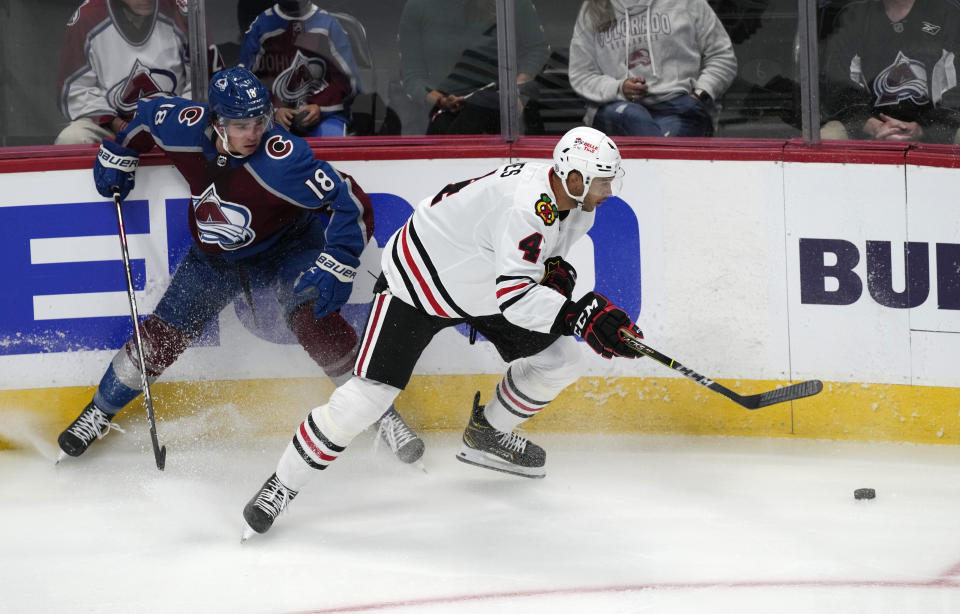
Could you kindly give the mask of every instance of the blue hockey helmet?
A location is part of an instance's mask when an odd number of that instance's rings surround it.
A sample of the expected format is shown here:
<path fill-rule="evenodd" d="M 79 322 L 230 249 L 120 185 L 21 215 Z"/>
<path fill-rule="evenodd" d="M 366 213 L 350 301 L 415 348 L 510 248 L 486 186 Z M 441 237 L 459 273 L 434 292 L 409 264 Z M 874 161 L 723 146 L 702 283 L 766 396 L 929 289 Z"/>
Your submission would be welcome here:
<path fill-rule="evenodd" d="M 213 75 L 209 88 L 209 103 L 212 110 L 220 119 L 245 119 L 261 117 L 265 115 L 272 116 L 272 108 L 269 91 L 254 74 L 244 67 L 238 66 L 219 71 Z"/>

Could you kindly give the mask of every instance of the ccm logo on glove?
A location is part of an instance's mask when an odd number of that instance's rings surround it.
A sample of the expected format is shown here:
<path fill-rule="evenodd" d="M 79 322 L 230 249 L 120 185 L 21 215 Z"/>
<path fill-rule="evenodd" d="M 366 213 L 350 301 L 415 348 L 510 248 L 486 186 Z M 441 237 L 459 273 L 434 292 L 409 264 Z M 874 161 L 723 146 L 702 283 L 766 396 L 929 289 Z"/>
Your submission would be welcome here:
<path fill-rule="evenodd" d="M 137 169 L 139 162 L 138 156 L 125 156 L 114 154 L 109 151 L 105 148 L 101 147 L 98 154 L 101 165 L 107 168 L 130 172 Z"/>
<path fill-rule="evenodd" d="M 342 264 L 326 253 L 321 253 L 316 261 L 316 265 L 322 269 L 329 272 L 341 282 L 350 283 L 354 281 L 357 274 L 356 269 Z"/>

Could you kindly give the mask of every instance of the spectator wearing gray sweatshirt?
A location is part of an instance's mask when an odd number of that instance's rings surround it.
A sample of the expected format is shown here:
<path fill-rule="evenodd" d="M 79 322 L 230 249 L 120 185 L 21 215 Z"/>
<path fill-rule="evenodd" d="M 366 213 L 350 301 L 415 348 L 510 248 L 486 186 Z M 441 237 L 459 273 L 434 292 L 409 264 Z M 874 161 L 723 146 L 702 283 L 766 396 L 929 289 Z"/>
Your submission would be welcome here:
<path fill-rule="evenodd" d="M 717 16 L 705 0 L 586 0 L 581 7 L 575 26 L 570 48 L 569 78 L 573 89 L 589 102 L 584 122 L 610 135 L 691 137 L 713 135 L 714 100 L 724 93 L 736 76 L 737 64 L 730 39 Z"/>

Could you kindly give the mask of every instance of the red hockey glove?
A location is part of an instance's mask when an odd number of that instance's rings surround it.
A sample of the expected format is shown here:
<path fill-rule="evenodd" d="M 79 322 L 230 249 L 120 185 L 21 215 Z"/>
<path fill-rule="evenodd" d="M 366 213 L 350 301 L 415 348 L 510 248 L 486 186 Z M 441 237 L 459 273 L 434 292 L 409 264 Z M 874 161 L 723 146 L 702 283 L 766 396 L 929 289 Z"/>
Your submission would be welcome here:
<path fill-rule="evenodd" d="M 568 299 L 572 299 L 572 293 L 575 286 L 577 275 L 576 271 L 572 265 L 558 256 L 546 260 L 545 265 L 545 275 L 539 284 L 552 288 L 564 296 Z"/>
<path fill-rule="evenodd" d="M 568 301 L 555 321 L 551 332 L 579 336 L 596 352 L 607 359 L 617 356 L 628 358 L 636 358 L 641 355 L 622 341 L 619 331 L 622 327 L 632 330 L 636 336 L 642 338 L 642 333 L 625 312 L 611 303 L 602 295 L 590 292 L 576 302 Z"/>

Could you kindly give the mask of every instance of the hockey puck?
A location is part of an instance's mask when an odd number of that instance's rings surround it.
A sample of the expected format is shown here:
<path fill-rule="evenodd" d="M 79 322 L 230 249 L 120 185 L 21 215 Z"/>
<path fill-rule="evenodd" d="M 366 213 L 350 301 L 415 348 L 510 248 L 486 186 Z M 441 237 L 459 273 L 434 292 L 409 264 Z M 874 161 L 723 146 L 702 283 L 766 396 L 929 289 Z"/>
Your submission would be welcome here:
<path fill-rule="evenodd" d="M 871 500 L 875 498 L 876 494 L 875 489 L 871 488 L 859 488 L 854 491 L 854 498 L 857 500 Z"/>

